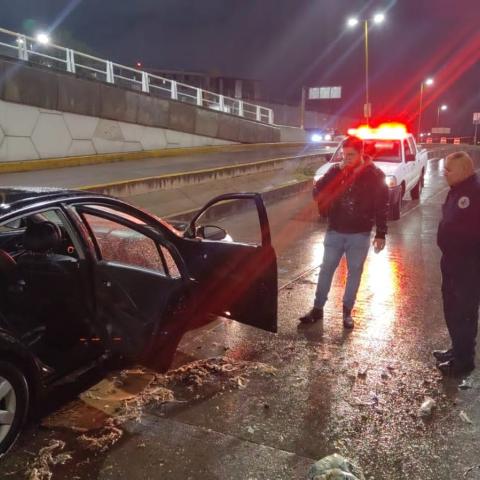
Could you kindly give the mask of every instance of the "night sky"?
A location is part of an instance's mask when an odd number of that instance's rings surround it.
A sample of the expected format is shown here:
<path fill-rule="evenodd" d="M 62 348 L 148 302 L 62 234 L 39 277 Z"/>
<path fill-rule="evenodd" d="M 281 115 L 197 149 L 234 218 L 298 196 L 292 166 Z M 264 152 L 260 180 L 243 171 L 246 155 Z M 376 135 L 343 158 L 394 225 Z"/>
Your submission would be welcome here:
<path fill-rule="evenodd" d="M 301 86 L 342 85 L 344 98 L 336 103 L 316 103 L 311 106 L 324 111 L 339 112 L 359 117 L 364 99 L 364 62 L 362 29 L 346 29 L 346 19 L 353 13 L 368 18 L 378 11 L 384 12 L 388 20 L 381 26 L 372 26 L 370 30 L 370 60 L 371 96 L 374 118 L 399 118 L 412 122 L 416 121 L 421 80 L 431 75 L 435 80 L 435 85 L 426 90 L 424 99 L 426 107 L 422 122 L 426 128 L 435 124 L 438 104 L 445 103 L 449 108 L 442 116 L 442 125 L 453 127 L 455 132 L 472 135 L 472 113 L 480 110 L 480 0 L 392 0 L 383 2 L 348 0 L 17 0 L 0 0 L 0 27 L 29 34 L 43 29 L 50 31 L 54 42 L 57 36 L 74 48 L 84 47 L 100 56 L 130 65 L 141 60 L 146 67 L 220 73 L 224 75 L 262 80 L 264 98 L 290 103 L 298 102 Z"/>

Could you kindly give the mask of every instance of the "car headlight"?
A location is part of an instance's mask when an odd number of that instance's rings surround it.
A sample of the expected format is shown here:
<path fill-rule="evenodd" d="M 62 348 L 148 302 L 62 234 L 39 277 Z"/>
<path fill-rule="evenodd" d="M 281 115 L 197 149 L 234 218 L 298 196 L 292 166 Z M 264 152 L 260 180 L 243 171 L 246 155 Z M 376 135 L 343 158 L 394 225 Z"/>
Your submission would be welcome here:
<path fill-rule="evenodd" d="M 391 175 L 387 175 L 385 178 L 385 181 L 388 187 L 391 188 L 397 186 L 397 181 L 396 177 Z"/>
<path fill-rule="evenodd" d="M 315 133 L 311 135 L 311 141 L 316 143 L 324 141 L 322 135 L 318 134 L 319 133 Z"/>

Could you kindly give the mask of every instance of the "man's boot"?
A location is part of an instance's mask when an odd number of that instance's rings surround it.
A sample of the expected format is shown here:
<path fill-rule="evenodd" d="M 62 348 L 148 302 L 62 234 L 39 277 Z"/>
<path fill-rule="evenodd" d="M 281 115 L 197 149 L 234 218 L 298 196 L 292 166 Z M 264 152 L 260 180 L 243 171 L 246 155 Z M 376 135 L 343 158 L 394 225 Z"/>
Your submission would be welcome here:
<path fill-rule="evenodd" d="M 345 306 L 343 306 L 343 324 L 344 328 L 349 329 L 353 329 L 354 327 L 354 321 L 351 315 L 351 309 L 350 309 Z"/>

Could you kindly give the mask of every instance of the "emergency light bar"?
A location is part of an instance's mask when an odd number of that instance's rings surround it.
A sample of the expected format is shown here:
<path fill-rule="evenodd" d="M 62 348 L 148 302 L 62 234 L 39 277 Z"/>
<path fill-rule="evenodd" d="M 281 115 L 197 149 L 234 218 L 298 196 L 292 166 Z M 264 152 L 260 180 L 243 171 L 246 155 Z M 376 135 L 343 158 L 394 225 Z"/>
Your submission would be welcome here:
<path fill-rule="evenodd" d="M 370 139 L 397 140 L 404 139 L 408 133 L 406 126 L 399 123 L 384 123 L 375 128 L 373 128 L 367 125 L 362 125 L 356 128 L 348 129 L 348 134 L 364 140 Z"/>

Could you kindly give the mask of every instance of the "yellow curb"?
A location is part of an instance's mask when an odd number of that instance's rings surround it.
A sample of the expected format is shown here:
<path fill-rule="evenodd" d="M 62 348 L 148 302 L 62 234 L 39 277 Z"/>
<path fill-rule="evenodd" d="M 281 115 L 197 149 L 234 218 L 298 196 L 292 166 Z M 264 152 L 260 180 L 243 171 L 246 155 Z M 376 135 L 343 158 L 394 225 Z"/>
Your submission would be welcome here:
<path fill-rule="evenodd" d="M 297 142 L 289 142 L 287 143 L 235 144 L 195 147 L 183 147 L 130 152 L 109 153 L 101 154 L 67 157 L 62 157 L 37 160 L 29 160 L 10 162 L 0 162 L 0 173 L 6 173 L 25 172 L 61 168 L 109 163 L 124 161 L 141 160 L 148 158 L 162 158 L 205 153 L 233 152 L 254 150 L 268 148 L 279 148 L 298 147 L 305 146 L 307 143 Z"/>
<path fill-rule="evenodd" d="M 308 154 L 304 155 L 301 155 L 285 157 L 281 157 L 254 162 L 245 163 L 226 166 L 209 168 L 207 169 L 194 170 L 186 172 L 177 172 L 156 176 L 144 177 L 108 183 L 75 187 L 76 190 L 97 190 L 137 183 L 183 176 L 205 174 L 233 170 L 239 168 L 265 165 L 281 161 L 286 161 L 296 159 L 302 159 L 312 157 L 318 157 L 323 155 L 321 154 Z"/>

